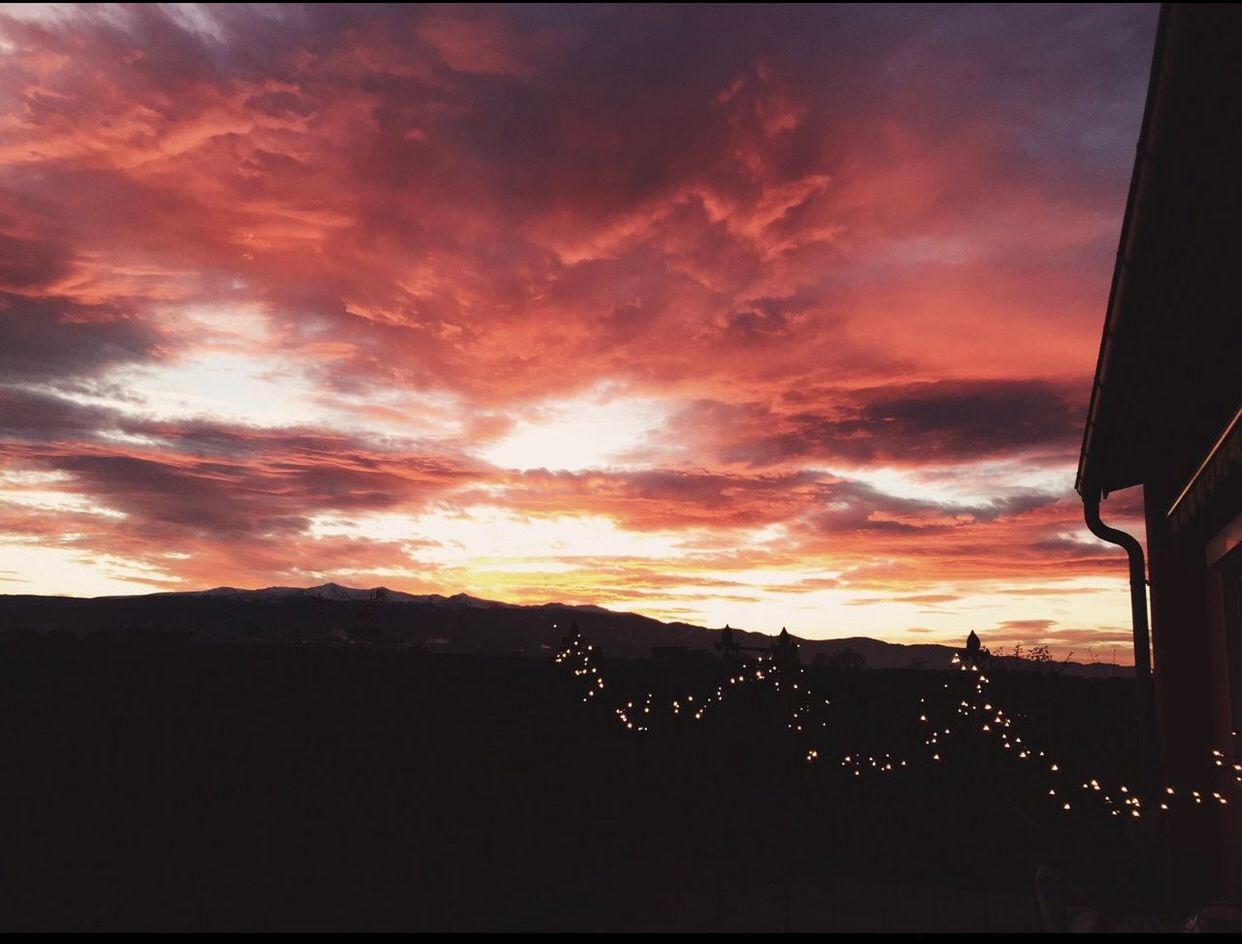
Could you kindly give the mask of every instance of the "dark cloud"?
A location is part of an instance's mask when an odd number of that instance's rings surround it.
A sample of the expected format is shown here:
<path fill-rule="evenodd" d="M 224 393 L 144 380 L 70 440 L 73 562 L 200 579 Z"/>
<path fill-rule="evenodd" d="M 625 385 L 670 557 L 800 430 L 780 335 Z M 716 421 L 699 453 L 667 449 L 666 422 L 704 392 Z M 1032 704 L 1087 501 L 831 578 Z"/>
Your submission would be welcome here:
<path fill-rule="evenodd" d="M 98 433 L 111 428 L 116 416 L 111 410 L 83 405 L 64 398 L 21 388 L 0 387 L 0 440 L 32 440 L 38 442 L 75 441 L 80 442 L 94 438 Z"/>
<path fill-rule="evenodd" d="M 848 605 L 872 605 L 882 603 L 903 603 L 938 604 L 952 602 L 962 599 L 961 595 L 953 594 L 898 594 L 891 597 L 873 597 L 857 598 L 847 601 Z"/>
<path fill-rule="evenodd" d="M 959 463 L 1003 456 L 1015 457 L 1034 453 L 1065 452 L 1081 437 L 1081 391 L 1042 380 L 1008 381 L 941 381 L 868 388 L 856 391 L 795 389 L 784 394 L 786 411 L 765 403 L 732 404 L 702 399 L 686 409 L 653 441 L 656 450 L 679 437 L 691 435 L 709 443 L 719 461 L 760 466 L 809 461 L 857 465 L 880 461 L 916 466 Z"/>
<path fill-rule="evenodd" d="M 825 488 L 822 477 L 808 473 L 768 476 L 748 476 L 699 471 L 648 470 L 576 473 L 538 471 L 508 477 L 507 505 L 522 510 L 556 514 L 569 507 L 583 513 L 605 514 L 623 523 L 626 527 L 644 530 L 695 526 L 742 527 L 757 526 L 798 516 L 814 505 Z"/>
<path fill-rule="evenodd" d="M 43 286 L 53 282 L 67 274 L 70 267 L 71 255 L 66 247 L 54 245 L 38 240 L 22 238 L 0 232 L 0 289 L 15 291 Z"/>
<path fill-rule="evenodd" d="M 85 305 L 54 298 L 33 298 L 0 291 L 0 375 L 5 382 L 58 381 L 96 374 L 120 364 L 144 361 L 154 357 L 159 341 L 158 334 L 113 305 Z"/>
<path fill-rule="evenodd" d="M 1068 396 L 1066 390 L 1046 381 L 941 381 L 862 391 L 859 430 L 870 433 L 876 440 L 874 458 L 934 460 L 941 457 L 956 459 L 971 455 L 986 456 L 1026 449 L 1065 446 L 1079 436 L 1081 420 L 1080 396 Z"/>
<path fill-rule="evenodd" d="M 893 496 L 865 483 L 854 481 L 837 481 L 822 486 L 822 503 L 808 518 L 809 525 L 827 533 L 873 532 L 929 535 L 1017 517 L 1060 501 L 1059 496 L 1037 493 L 1021 494 L 974 505 L 949 503 Z"/>
<path fill-rule="evenodd" d="M 1027 619 L 1023 620 L 1009 620 L 1003 621 L 999 624 L 1002 629 L 1009 630 L 1017 630 L 1039 632 L 1041 633 L 1057 623 L 1055 620 L 1045 619 Z"/>

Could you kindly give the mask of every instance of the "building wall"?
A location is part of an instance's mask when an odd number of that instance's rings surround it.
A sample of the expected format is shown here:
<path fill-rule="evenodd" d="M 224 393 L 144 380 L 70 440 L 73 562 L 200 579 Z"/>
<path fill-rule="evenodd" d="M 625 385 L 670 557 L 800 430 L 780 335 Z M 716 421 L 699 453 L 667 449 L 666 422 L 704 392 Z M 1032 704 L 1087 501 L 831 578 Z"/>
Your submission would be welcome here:
<path fill-rule="evenodd" d="M 1185 457 L 1172 454 L 1165 469 L 1152 476 L 1145 487 L 1155 684 L 1160 721 L 1164 783 L 1223 787 L 1212 750 L 1232 749 L 1229 656 L 1221 604 L 1222 578 L 1208 567 L 1205 549 L 1213 524 L 1209 515 L 1176 530 L 1165 515 L 1184 483 Z M 1214 807 L 1175 808 L 1170 817 L 1168 838 L 1171 905 L 1185 910 L 1224 896 L 1240 877 L 1226 862 L 1237 854 L 1227 841 L 1238 830 L 1237 809 Z"/>

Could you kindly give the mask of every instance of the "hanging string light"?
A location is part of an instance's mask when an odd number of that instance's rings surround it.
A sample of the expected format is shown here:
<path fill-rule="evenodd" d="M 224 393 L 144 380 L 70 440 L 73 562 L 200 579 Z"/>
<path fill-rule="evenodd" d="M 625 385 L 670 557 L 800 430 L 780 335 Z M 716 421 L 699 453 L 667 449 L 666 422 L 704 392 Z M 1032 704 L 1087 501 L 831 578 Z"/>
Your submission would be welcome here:
<path fill-rule="evenodd" d="M 825 747 L 816 740 L 830 724 L 815 714 L 830 706 L 832 700 L 816 696 L 804 680 L 804 668 L 767 653 L 750 662 L 732 668 L 727 679 L 705 695 L 686 694 L 661 702 L 649 691 L 638 702 L 627 700 L 613 709 L 613 715 L 624 732 L 649 735 L 655 726 L 684 717 L 698 723 L 741 687 L 760 685 L 782 695 L 786 710 L 786 728 L 797 741 L 799 754 L 807 765 L 819 763 Z M 976 664 L 964 661 L 956 653 L 950 662 L 968 684 L 964 697 L 954 696 L 951 682 L 943 683 L 945 702 L 940 711 L 920 697 L 917 721 L 926 728 L 927 763 L 940 766 L 946 762 L 946 749 L 956 727 L 931 721 L 931 715 L 944 715 L 949 709 L 985 741 L 997 745 L 998 751 L 1048 778 L 1039 791 L 1063 812 L 1085 808 L 1067 798 L 1075 791 L 1049 749 L 1034 746 L 1014 724 L 1019 716 L 1005 710 L 988 691 L 992 679 Z M 1088 777 L 1077 787 L 1080 793 L 1112 816 L 1140 819 L 1146 814 L 1169 812 L 1174 804 L 1189 808 L 1228 804 L 1228 799 L 1221 791 L 1181 789 L 1166 784 L 1155 798 L 1143 797 L 1123 783 L 1106 788 L 1098 778 Z M 555 659 L 585 684 L 582 702 L 590 702 L 605 690 L 605 679 L 593 661 L 594 647 L 584 641 L 576 626 Z M 853 752 L 844 756 L 838 768 L 856 777 L 908 772 L 916 768 L 912 760 L 886 752 L 873 753 Z M 1211 751 L 1215 766 L 1229 773 L 1235 786 L 1242 785 L 1242 761 L 1219 750 Z"/>

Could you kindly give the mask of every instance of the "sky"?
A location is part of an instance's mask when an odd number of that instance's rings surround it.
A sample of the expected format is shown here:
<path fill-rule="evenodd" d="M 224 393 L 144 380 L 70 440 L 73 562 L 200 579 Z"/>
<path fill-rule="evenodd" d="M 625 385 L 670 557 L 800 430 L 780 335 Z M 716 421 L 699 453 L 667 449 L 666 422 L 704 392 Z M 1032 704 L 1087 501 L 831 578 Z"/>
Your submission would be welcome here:
<path fill-rule="evenodd" d="M 0 11 L 0 593 L 100 594 L 324 583 L 473 595 L 516 603 L 590 603 L 665 619 L 825 638 L 866 635 L 898 642 L 959 642 L 973 629 L 989 647 L 1048 644 L 1062 658 L 1130 661 L 1125 553 L 1088 535 L 1072 485 L 1149 73 L 1158 6 L 684 6 L 34 5 Z M 1103 505 L 1108 522 L 1141 533 L 1140 496 L 1121 492 Z"/>

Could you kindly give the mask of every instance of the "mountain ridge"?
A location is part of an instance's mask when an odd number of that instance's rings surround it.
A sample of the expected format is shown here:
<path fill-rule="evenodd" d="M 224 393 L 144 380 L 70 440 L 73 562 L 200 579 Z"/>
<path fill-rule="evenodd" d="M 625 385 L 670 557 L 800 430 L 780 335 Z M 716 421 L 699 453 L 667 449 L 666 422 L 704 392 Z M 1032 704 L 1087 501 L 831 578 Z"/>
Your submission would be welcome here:
<path fill-rule="evenodd" d="M 558 647 L 568 621 L 578 621 L 583 632 L 607 655 L 628 658 L 649 658 L 654 649 L 676 659 L 678 651 L 714 653 L 719 630 L 612 610 L 592 604 L 515 604 L 482 599 L 466 594 L 412 594 L 384 587 L 354 588 L 331 582 L 311 587 L 213 588 L 205 590 L 91 597 L 0 595 L 0 632 L 68 630 L 79 635 L 101 630 L 187 631 L 208 642 L 326 643 L 398 646 L 436 652 L 493 655 L 548 655 Z M 798 638 L 804 664 L 817 660 L 877 668 L 947 668 L 957 648 L 936 643 L 892 643 L 862 635 L 823 639 Z M 1057 670 L 1093 678 L 1133 674 L 1128 666 L 1058 662 Z M 774 636 L 735 628 L 735 640 L 747 648 L 765 648 Z M 1028 668 L 1029 664 L 1008 657 L 1001 663 Z"/>

